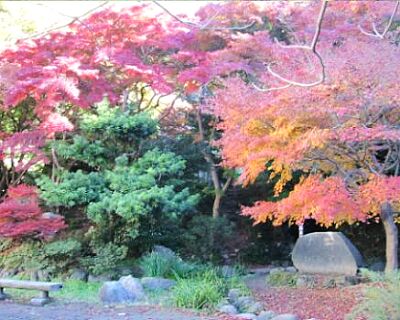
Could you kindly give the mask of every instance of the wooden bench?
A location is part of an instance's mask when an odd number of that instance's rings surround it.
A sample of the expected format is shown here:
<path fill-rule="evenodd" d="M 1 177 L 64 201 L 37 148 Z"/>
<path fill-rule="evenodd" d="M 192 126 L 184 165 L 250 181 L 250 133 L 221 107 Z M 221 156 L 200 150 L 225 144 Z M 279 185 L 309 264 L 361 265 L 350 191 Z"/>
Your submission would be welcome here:
<path fill-rule="evenodd" d="M 0 279 L 0 300 L 5 300 L 8 296 L 4 291 L 5 288 L 12 288 L 21 289 L 36 290 L 41 291 L 41 295 L 39 298 L 35 298 L 31 299 L 31 304 L 35 305 L 39 305 L 41 306 L 50 302 L 49 291 L 60 291 L 64 286 L 60 283 L 43 282 L 8 279 Z"/>

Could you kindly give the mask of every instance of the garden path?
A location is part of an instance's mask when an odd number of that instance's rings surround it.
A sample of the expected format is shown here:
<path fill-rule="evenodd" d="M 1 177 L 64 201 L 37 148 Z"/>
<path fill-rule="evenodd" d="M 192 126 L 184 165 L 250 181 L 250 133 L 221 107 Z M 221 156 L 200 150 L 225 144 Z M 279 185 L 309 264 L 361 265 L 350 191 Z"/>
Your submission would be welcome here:
<path fill-rule="evenodd" d="M 90 320 L 216 320 L 216 318 L 198 315 L 186 311 L 145 306 L 120 306 L 108 307 L 97 304 L 79 303 L 67 303 L 55 302 L 43 307 L 36 307 L 25 304 L 21 304 L 8 301 L 0 301 L 0 319 L 3 320 Z"/>

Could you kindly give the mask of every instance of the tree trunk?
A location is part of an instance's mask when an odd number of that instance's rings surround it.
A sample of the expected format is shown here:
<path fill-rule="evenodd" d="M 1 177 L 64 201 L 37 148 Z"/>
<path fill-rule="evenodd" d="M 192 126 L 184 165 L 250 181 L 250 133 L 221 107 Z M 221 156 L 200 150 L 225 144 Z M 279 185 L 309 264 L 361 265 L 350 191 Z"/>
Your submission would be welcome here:
<path fill-rule="evenodd" d="M 386 202 L 382 205 L 381 210 L 381 219 L 384 227 L 386 239 L 386 264 L 385 271 L 386 273 L 391 272 L 397 270 L 398 266 L 398 230 L 393 217 L 393 212 L 392 208 L 390 204 Z"/>
<path fill-rule="evenodd" d="M 220 209 L 222 198 L 227 189 L 233 180 L 230 176 L 221 188 L 221 182 L 219 176 L 218 177 L 217 165 L 214 161 L 212 155 L 205 150 L 202 151 L 204 158 L 208 164 L 209 173 L 210 173 L 213 184 L 215 195 L 213 205 L 212 214 L 213 218 L 218 218 L 220 215 Z M 200 112 L 199 107 L 196 112 L 196 116 L 198 124 L 200 137 L 201 141 L 205 143 L 206 139 Z"/>
<path fill-rule="evenodd" d="M 213 218 L 218 218 L 220 215 L 220 207 L 222 198 L 222 194 L 218 192 L 216 192 L 213 204 L 213 209 L 212 214 Z"/>

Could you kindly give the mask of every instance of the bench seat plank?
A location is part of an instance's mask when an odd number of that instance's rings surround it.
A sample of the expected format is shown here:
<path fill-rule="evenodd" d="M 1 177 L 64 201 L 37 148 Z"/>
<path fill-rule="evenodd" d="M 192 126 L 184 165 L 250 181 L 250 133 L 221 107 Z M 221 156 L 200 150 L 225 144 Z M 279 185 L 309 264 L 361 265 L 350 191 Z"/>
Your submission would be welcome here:
<path fill-rule="evenodd" d="M 27 289 L 31 290 L 50 291 L 57 291 L 63 288 L 63 285 L 60 283 L 41 282 L 37 281 L 26 281 L 22 280 L 6 279 L 0 279 L 0 288 L 8 288 Z"/>

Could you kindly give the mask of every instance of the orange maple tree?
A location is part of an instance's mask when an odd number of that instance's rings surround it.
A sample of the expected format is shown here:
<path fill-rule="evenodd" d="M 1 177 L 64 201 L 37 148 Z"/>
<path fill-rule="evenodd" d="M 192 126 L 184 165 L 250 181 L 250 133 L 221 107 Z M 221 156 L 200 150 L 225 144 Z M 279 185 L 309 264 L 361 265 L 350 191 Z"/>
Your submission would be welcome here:
<path fill-rule="evenodd" d="M 279 201 L 259 201 L 254 206 L 243 208 L 243 214 L 251 217 L 258 223 L 273 220 L 277 225 L 286 222 L 301 224 L 308 219 L 314 219 L 323 226 L 339 225 L 346 222 L 365 221 L 370 218 L 381 218 L 385 229 L 387 241 L 386 253 L 387 259 L 386 270 L 397 269 L 397 231 L 393 209 L 400 206 L 400 83 L 400 61 L 396 27 L 388 25 L 393 19 L 395 3 L 331 3 L 319 13 L 324 15 L 315 29 L 308 24 L 315 19 L 318 7 L 327 2 L 312 3 L 301 8 L 288 5 L 286 15 L 280 16 L 288 33 L 283 44 L 279 42 L 272 44 L 270 39 L 263 40 L 261 36 L 243 38 L 236 48 L 246 48 L 246 58 L 254 62 L 260 57 L 259 52 L 263 52 L 265 68 L 255 69 L 250 78 L 231 78 L 224 81 L 224 89 L 219 91 L 212 101 L 214 111 L 222 120 L 220 125 L 223 135 L 218 144 L 222 147 L 225 166 L 241 169 L 241 181 L 245 184 L 251 183 L 268 168 L 272 173 L 272 177 L 281 177 L 275 188 L 276 195 L 280 193 L 287 182 L 292 180 L 292 173 L 296 170 L 304 171 L 304 177 L 287 198 Z M 379 18 L 382 30 L 379 34 L 377 24 L 370 22 Z M 374 33 L 366 32 L 364 26 L 373 25 Z M 259 37 L 255 44 L 254 37 Z"/>

